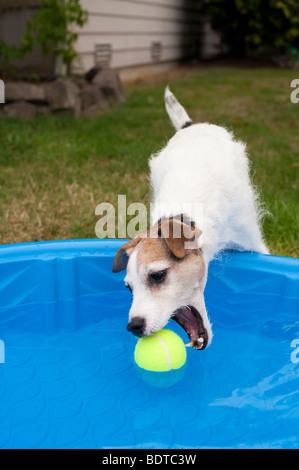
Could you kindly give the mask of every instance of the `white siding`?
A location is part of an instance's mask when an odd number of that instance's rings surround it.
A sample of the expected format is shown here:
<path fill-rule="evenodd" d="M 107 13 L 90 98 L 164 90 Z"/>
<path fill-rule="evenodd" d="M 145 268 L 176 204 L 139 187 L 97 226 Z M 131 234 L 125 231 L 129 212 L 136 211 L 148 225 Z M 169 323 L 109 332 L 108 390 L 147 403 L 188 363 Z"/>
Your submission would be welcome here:
<path fill-rule="evenodd" d="M 195 2 L 191 0 L 81 0 L 81 6 L 89 12 L 89 20 L 83 29 L 77 31 L 79 36 L 76 48 L 79 54 L 79 60 L 73 65 L 75 69 L 85 71 L 95 65 L 95 49 L 97 44 L 110 44 L 112 51 L 110 66 L 117 68 L 140 65 L 162 62 L 173 61 L 196 54 L 203 28 L 201 19 L 198 13 L 198 6 L 200 2 Z M 152 59 L 152 42 L 160 42 L 162 47 L 160 59 Z"/>

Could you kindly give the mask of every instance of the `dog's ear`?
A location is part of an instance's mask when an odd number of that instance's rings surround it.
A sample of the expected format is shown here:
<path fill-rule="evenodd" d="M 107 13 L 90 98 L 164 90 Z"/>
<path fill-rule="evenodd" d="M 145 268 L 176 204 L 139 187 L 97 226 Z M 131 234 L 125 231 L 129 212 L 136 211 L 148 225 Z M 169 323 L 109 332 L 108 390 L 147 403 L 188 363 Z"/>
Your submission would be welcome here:
<path fill-rule="evenodd" d="M 190 250 L 199 250 L 198 240 L 202 232 L 200 229 L 184 223 L 182 221 L 174 219 L 169 219 L 161 222 L 160 231 L 161 229 L 161 237 L 164 238 L 167 245 L 170 250 L 176 258 L 183 259 Z"/>
<path fill-rule="evenodd" d="M 114 262 L 112 268 L 112 272 L 117 273 L 125 269 L 127 266 L 128 261 L 129 257 L 132 253 L 140 241 L 142 237 L 139 235 L 129 241 L 118 250 L 115 256 Z"/>

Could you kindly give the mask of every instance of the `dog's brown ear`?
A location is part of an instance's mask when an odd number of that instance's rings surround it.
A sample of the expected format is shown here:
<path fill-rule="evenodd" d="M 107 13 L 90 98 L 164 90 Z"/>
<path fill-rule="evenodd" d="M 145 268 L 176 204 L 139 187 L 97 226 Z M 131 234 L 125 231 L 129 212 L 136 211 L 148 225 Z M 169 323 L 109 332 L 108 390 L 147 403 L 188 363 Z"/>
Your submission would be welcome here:
<path fill-rule="evenodd" d="M 174 219 L 171 219 L 162 221 L 160 226 L 162 239 L 163 237 L 166 243 L 171 251 L 177 258 L 181 259 L 185 257 L 188 251 L 193 250 L 198 250 L 198 239 L 202 232 L 200 229 L 184 223 L 182 221 Z"/>
<path fill-rule="evenodd" d="M 139 235 L 129 241 L 118 250 L 115 256 L 114 262 L 112 268 L 112 272 L 116 273 L 121 271 L 125 269 L 127 266 L 128 261 L 129 257 L 132 253 L 137 245 L 140 241 L 142 237 Z"/>

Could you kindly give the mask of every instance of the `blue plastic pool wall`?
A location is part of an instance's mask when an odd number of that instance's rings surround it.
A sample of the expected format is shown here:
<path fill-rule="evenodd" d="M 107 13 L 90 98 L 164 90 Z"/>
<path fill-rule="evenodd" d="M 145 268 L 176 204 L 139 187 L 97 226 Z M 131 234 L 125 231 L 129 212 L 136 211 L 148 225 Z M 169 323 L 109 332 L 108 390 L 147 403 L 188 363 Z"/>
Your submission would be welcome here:
<path fill-rule="evenodd" d="M 298 319 L 299 293 L 299 260 L 247 253 L 224 253 L 210 265 L 205 302 L 213 324 L 214 337 L 212 346 L 201 352 L 188 349 L 187 365 L 182 380 L 167 388 L 157 388 L 141 380 L 133 363 L 133 355 L 136 339 L 126 332 L 127 316 L 132 297 L 123 285 L 124 273 L 112 274 L 111 269 L 114 256 L 123 241 L 84 240 L 4 246 L 0 248 L 0 339 L 5 347 L 5 363 L 0 365 L 0 448 L 100 448 L 122 447 L 151 448 L 258 447 L 297 448 L 299 441 L 298 381 L 299 367 L 291 358 L 293 340 L 299 337 Z M 188 341 L 184 331 L 172 320 L 168 326 Z"/>

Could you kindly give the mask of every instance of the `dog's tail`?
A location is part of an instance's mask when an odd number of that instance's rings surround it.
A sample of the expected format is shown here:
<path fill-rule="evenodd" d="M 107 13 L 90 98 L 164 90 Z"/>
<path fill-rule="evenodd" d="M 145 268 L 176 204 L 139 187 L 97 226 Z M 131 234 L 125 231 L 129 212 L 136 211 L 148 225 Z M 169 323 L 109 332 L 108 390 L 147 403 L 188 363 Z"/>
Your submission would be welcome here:
<path fill-rule="evenodd" d="M 165 101 L 166 109 L 172 123 L 176 130 L 179 130 L 192 125 L 192 121 L 183 107 L 177 100 L 168 87 L 166 87 L 165 94 Z"/>

